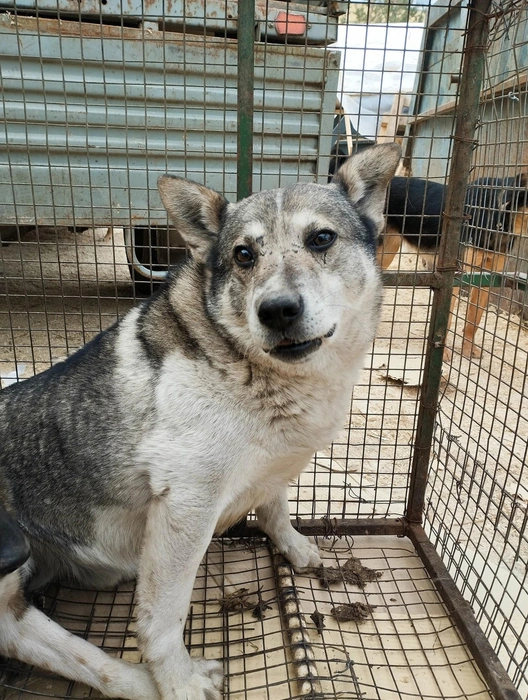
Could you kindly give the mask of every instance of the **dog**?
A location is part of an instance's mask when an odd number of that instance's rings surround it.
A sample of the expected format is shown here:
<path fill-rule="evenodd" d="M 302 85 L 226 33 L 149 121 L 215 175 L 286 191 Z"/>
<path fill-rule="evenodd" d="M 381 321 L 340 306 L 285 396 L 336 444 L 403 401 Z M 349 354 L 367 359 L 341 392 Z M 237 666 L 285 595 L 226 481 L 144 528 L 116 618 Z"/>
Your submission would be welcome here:
<path fill-rule="evenodd" d="M 465 271 L 474 273 L 483 270 L 501 273 L 518 237 L 528 235 L 528 212 L 522 210 L 527 206 L 527 176 L 522 172 L 515 177 L 501 178 L 479 178 L 468 187 L 465 202 L 467 221 L 463 228 L 461 241 L 467 246 L 463 266 Z M 433 255 L 437 252 L 441 234 L 442 216 L 447 188 L 439 183 L 411 177 L 394 177 L 389 187 L 386 212 L 387 220 L 386 234 L 380 239 L 377 256 L 381 269 L 387 269 L 400 249 L 403 239 L 422 254 Z M 463 333 L 462 354 L 467 357 L 480 357 L 481 351 L 475 342 L 475 334 L 489 300 L 489 287 L 474 286 L 471 292 L 466 322 Z M 453 311 L 460 288 L 455 287 L 451 311 Z"/>
<path fill-rule="evenodd" d="M 354 385 L 377 329 L 382 295 L 381 279 L 376 260 L 376 243 L 383 224 L 386 189 L 401 156 L 398 145 L 378 145 L 347 161 L 330 185 L 302 184 L 256 194 L 235 204 L 202 185 L 168 175 L 159 179 L 159 192 L 171 220 L 185 240 L 191 255 L 180 263 L 157 294 L 142 303 L 76 353 L 46 371 L 0 392 L 0 502 L 30 544 L 28 561 L 0 578 L 0 653 L 94 687 L 107 696 L 137 700 L 215 700 L 221 696 L 222 672 L 219 662 L 190 657 L 183 643 L 183 630 L 196 572 L 213 535 L 226 530 L 254 508 L 261 528 L 297 570 L 321 564 L 317 547 L 290 525 L 287 486 L 308 465 L 314 452 L 327 446 L 343 424 Z M 73 636 L 28 603 L 28 595 L 56 579 L 72 579 L 93 587 L 109 587 L 137 577 L 137 641 L 145 662 L 134 665 L 111 657 L 86 641 Z"/>

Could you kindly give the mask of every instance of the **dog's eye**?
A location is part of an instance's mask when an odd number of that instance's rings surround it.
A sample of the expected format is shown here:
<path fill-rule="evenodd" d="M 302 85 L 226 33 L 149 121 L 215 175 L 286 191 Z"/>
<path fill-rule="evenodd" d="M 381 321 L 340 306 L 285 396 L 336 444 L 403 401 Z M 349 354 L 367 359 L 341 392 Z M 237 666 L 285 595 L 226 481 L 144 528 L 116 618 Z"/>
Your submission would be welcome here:
<path fill-rule="evenodd" d="M 333 231 L 329 229 L 323 229 L 316 232 L 309 237 L 307 241 L 307 246 L 312 250 L 319 252 L 323 252 L 332 246 L 337 238 L 337 234 Z"/>
<path fill-rule="evenodd" d="M 248 248 L 244 246 L 237 246 L 234 250 L 234 256 L 235 262 L 241 267 L 246 268 L 253 267 L 255 260 L 253 252 Z"/>

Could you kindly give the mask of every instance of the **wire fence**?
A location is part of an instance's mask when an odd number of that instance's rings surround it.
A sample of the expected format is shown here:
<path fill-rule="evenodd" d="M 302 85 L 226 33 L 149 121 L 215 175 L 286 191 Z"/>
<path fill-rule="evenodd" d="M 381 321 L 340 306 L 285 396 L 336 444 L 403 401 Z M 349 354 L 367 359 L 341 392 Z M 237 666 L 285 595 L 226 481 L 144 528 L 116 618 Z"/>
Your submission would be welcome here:
<path fill-rule="evenodd" d="M 166 171 L 204 183 L 234 201 L 249 185 L 256 191 L 303 181 L 325 183 L 346 158 L 377 142 L 399 141 L 405 154 L 397 174 L 403 194 L 388 202 L 388 224 L 378 256 L 386 283 L 381 325 L 341 434 L 291 488 L 291 514 L 319 539 L 328 561 L 345 560 L 350 549 L 383 575 L 364 590 L 344 585 L 330 592 L 310 577 L 295 578 L 298 601 L 306 626 L 322 698 L 511 698 L 494 688 L 445 600 L 408 538 L 418 507 L 425 532 L 521 696 L 528 697 L 527 490 L 525 486 L 528 439 L 527 372 L 528 178 L 528 11 L 526 2 L 490 3 L 485 12 L 451 0 L 417 6 L 406 2 L 327 3 L 267 1 L 251 3 L 250 32 L 237 33 L 249 2 L 138 0 L 3 0 L 0 9 L 0 386 L 40 373 L 76 350 L 162 284 L 169 266 L 187 254 L 179 232 L 171 228 L 157 192 L 157 178 Z M 227 698 L 306 698 L 281 605 L 274 559 L 262 540 L 215 541 L 198 576 L 186 634 L 189 647 L 225 661 Z M 112 593 L 60 588 L 47 593 L 42 605 L 65 626 L 129 660 L 140 660 L 134 636 L 134 588 L 129 584 Z M 97 696 L 74 684 L 7 661 L 0 668 L 0 694 L 6 698 Z M 467 120 L 465 83 L 471 15 L 490 24 L 484 59 L 475 132 L 465 139 L 455 138 L 456 126 Z M 228 591 L 242 588 L 273 603 L 264 621 L 252 616 L 252 610 L 222 613 L 218 601 Z M 450 266 L 440 233 L 450 185 L 463 206 L 453 250 L 459 263 Z M 331 618 L 331 608 L 357 599 L 376 608 L 364 626 Z M 448 338 L 431 336 L 441 304 L 451 303 Z M 427 415 L 431 417 L 425 476 L 416 469 Z M 471 162 L 468 174 L 452 163 L 464 147 Z M 322 611 L 329 627 L 319 631 L 309 615 Z M 249 65 L 253 89 L 240 92 Z M 241 185 L 240 162 L 246 158 L 246 173 Z M 470 188 L 453 184 L 466 177 Z M 420 488 L 423 506 L 413 499 Z"/>

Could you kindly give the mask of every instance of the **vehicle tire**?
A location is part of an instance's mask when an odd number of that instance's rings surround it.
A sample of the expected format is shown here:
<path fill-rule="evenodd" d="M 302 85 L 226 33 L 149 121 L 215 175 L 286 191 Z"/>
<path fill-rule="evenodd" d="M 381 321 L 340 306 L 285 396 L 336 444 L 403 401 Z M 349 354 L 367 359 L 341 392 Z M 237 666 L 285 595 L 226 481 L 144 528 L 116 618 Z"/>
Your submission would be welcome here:
<path fill-rule="evenodd" d="M 167 266 L 159 263 L 157 251 L 158 241 L 157 230 L 145 227 L 136 227 L 134 230 L 134 249 L 137 260 L 143 265 L 153 270 L 164 270 Z M 150 279 L 146 277 L 136 270 L 132 264 L 128 249 L 127 250 L 127 256 L 130 276 L 133 283 L 135 296 L 144 298 L 153 294 L 161 285 L 162 281 Z"/>

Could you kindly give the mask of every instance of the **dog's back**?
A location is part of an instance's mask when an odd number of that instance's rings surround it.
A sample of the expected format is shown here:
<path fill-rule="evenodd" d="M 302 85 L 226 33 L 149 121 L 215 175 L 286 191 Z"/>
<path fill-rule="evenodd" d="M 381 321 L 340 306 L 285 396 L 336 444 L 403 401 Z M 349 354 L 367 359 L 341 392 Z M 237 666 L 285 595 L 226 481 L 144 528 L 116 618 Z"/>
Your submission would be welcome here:
<path fill-rule="evenodd" d="M 143 394 L 144 406 L 127 416 L 123 415 L 123 402 L 118 394 L 122 389 L 116 379 L 117 358 L 116 343 L 119 332 L 118 324 L 99 335 L 71 357 L 30 379 L 0 391 L 0 502 L 16 512 L 19 524 L 31 545 L 32 561 L 28 586 L 35 589 L 57 576 L 75 577 L 96 583 L 99 574 L 75 559 L 73 551 L 88 545 L 93 540 L 94 511 L 125 503 L 128 495 L 123 488 L 116 489 L 113 482 L 131 460 L 131 454 L 144 426 L 145 410 L 148 404 L 148 393 Z"/>
<path fill-rule="evenodd" d="M 389 187 L 387 203 L 387 224 L 399 232 L 412 245 L 418 247 L 425 252 L 430 252 L 437 249 L 441 230 L 441 216 L 443 209 L 446 188 L 442 184 L 418 178 L 393 177 Z"/>
<path fill-rule="evenodd" d="M 506 252 L 512 247 L 512 219 L 514 212 L 526 206 L 526 175 L 520 174 L 515 177 L 499 178 L 486 177 L 477 179 L 468 186 L 465 203 L 467 219 L 462 231 L 461 240 L 481 249 L 502 252 Z M 436 182 L 414 177 L 394 177 L 390 184 L 387 201 L 387 220 L 388 226 L 399 233 L 411 245 L 426 253 L 435 252 L 439 246 L 446 189 L 444 185 Z"/>

